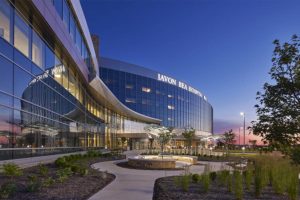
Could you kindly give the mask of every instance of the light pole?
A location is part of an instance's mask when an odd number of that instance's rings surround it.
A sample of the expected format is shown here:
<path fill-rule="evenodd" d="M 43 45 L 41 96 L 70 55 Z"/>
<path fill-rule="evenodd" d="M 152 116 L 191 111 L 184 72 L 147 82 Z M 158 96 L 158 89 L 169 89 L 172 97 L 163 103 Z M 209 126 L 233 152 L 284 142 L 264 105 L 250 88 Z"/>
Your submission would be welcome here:
<path fill-rule="evenodd" d="M 241 112 L 240 115 L 243 116 L 243 128 L 244 142 L 244 147 L 245 145 L 245 113 L 243 112 Z"/>
<path fill-rule="evenodd" d="M 239 146 L 241 146 L 240 135 L 240 130 L 244 128 L 243 127 L 239 127 Z"/>

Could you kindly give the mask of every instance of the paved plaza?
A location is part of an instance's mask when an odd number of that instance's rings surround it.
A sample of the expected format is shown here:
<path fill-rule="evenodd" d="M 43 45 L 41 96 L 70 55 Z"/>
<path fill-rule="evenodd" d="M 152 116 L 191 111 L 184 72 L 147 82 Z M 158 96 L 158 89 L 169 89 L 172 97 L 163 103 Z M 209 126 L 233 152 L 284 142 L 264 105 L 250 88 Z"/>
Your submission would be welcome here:
<path fill-rule="evenodd" d="M 121 161 L 113 161 L 97 163 L 92 166 L 101 171 L 106 171 L 115 175 L 116 179 L 111 183 L 103 189 L 98 192 L 92 196 L 89 200 L 121 200 L 152 200 L 153 191 L 154 185 L 155 180 L 160 177 L 177 175 L 185 173 L 183 170 L 168 171 L 162 170 L 139 170 L 123 168 L 116 165 L 116 163 L 126 161 L 125 159 Z M 190 167 L 190 173 L 202 173 L 204 170 L 204 165 L 194 165 Z M 216 171 L 220 169 L 223 163 L 211 163 L 211 169 Z M 125 152 L 129 156 L 133 156 L 134 154 L 138 154 L 138 152 Z M 206 164 L 208 162 L 201 162 L 202 164 Z"/>

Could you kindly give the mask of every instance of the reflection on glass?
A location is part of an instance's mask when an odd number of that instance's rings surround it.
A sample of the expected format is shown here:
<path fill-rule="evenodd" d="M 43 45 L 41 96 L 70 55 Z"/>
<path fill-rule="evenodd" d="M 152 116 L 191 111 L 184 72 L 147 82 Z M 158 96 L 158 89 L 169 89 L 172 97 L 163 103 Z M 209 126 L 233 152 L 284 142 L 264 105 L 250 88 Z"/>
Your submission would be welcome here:
<path fill-rule="evenodd" d="M 28 57 L 29 55 L 29 27 L 19 15 L 16 11 L 15 13 L 15 17 L 14 32 L 14 46 L 24 54 L 24 55 Z"/>
<path fill-rule="evenodd" d="M 77 26 L 76 29 L 76 45 L 80 53 L 81 51 L 81 45 L 82 39 L 81 38 L 81 34 Z"/>
<path fill-rule="evenodd" d="M 1 0 L 0 3 L 0 37 L 4 38 L 6 41 L 10 42 L 10 18 L 11 12 L 9 3 L 5 0 Z"/>
<path fill-rule="evenodd" d="M 45 46 L 46 50 L 45 51 L 45 69 L 47 69 L 54 68 L 55 64 L 55 56 L 52 50 L 46 45 Z"/>
<path fill-rule="evenodd" d="M 75 31 L 76 33 L 75 25 L 75 21 L 72 14 L 71 16 L 70 14 L 70 34 L 73 41 L 74 43 L 75 41 L 75 33 L 76 35 Z"/>
<path fill-rule="evenodd" d="M 11 82 L 13 79 L 13 64 L 9 62 L 9 61 L 2 57 L 0 57 L 0 90 L 7 92 L 11 94 L 13 93 L 13 84 L 11 84 Z"/>
<path fill-rule="evenodd" d="M 44 43 L 40 37 L 39 37 L 35 31 L 32 31 L 32 61 L 39 66 L 39 67 L 44 68 Z"/>
<path fill-rule="evenodd" d="M 70 13 L 69 8 L 65 0 L 61 0 L 63 1 L 63 21 L 69 32 L 69 15 Z"/>
<path fill-rule="evenodd" d="M 12 129 L 12 115 L 11 110 L 0 105 L 0 148 L 7 148 L 11 147 L 11 143 L 15 140 L 13 140 Z"/>

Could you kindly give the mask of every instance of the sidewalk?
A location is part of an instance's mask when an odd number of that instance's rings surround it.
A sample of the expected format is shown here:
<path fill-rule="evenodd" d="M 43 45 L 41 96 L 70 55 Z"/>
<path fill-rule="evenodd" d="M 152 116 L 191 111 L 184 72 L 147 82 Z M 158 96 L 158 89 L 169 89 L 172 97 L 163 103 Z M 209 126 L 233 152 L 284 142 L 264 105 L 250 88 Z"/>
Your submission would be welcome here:
<path fill-rule="evenodd" d="M 171 171 L 159 170 L 139 170 L 123 168 L 116 165 L 117 162 L 124 162 L 125 160 L 119 161 L 112 161 L 96 163 L 92 165 L 92 167 L 101 171 L 106 171 L 115 175 L 116 175 L 116 179 L 111 183 L 104 188 L 93 195 L 89 200 L 121 200 L 119 199 L 126 200 L 152 200 L 155 179 L 166 176 L 172 176 L 182 174 L 185 172 L 182 170 Z M 204 165 L 193 165 L 190 169 L 190 173 L 203 173 L 204 169 Z M 221 170 L 222 163 L 206 162 L 200 162 L 204 164 L 210 163 L 213 171 Z M 131 156 L 138 155 L 139 152 L 135 151 L 124 152 L 127 156 Z"/>

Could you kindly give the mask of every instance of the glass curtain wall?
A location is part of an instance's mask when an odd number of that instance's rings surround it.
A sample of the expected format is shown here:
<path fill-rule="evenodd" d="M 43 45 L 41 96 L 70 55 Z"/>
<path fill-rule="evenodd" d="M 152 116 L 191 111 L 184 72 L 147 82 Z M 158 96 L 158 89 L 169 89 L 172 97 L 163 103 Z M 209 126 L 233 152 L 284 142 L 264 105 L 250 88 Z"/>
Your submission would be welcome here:
<path fill-rule="evenodd" d="M 104 82 L 120 101 L 130 108 L 138 112 L 151 117 L 161 119 L 164 126 L 179 128 L 192 127 L 199 131 L 202 131 L 210 133 L 212 132 L 212 113 L 213 111 L 211 105 L 201 97 L 186 90 L 180 88 L 176 86 L 161 82 L 154 79 L 130 73 L 107 68 L 104 66 L 100 66 L 100 74 L 101 78 Z"/>
<path fill-rule="evenodd" d="M 56 148 L 50 152 L 56 151 L 61 148 L 66 149 L 71 149 L 79 147 L 101 147 L 116 148 L 116 134 L 121 133 L 125 131 L 124 121 L 134 122 L 135 121 L 119 115 L 104 107 L 100 102 L 96 102 L 86 89 L 86 85 L 80 78 L 75 66 L 61 58 L 65 56 L 57 53 L 49 45 L 41 36 L 41 30 L 37 31 L 23 15 L 19 14 L 9 2 L 5 0 L 0 0 L 0 16 L 6 20 L 0 21 L 0 33 L 3 33 L 0 38 L 0 154 L 0 158 L 4 159 L 37 155 L 49 148 Z M 55 1 L 54 4 L 57 10 L 68 8 L 68 4 L 60 7 L 61 0 Z M 8 150 L 2 151 L 11 148 L 21 150 L 17 152 Z M 81 42 L 80 48 L 86 49 L 85 44 Z M 87 56 L 87 50 L 83 50 L 83 55 Z M 75 30 L 75 40 L 78 35 Z M 68 17 L 72 16 L 70 11 Z M 66 22 L 74 23 L 71 20 Z M 73 37 L 71 33 L 69 37 Z"/>

